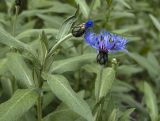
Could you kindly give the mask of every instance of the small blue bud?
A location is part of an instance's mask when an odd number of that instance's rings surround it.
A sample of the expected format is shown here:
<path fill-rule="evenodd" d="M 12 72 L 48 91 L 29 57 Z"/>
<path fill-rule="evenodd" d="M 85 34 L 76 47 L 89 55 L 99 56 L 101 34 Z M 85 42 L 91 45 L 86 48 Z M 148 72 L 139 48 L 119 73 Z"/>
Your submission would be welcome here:
<path fill-rule="evenodd" d="M 94 23 L 93 20 L 89 19 L 91 20 L 88 20 L 85 24 L 85 28 L 87 28 L 92 27 Z"/>

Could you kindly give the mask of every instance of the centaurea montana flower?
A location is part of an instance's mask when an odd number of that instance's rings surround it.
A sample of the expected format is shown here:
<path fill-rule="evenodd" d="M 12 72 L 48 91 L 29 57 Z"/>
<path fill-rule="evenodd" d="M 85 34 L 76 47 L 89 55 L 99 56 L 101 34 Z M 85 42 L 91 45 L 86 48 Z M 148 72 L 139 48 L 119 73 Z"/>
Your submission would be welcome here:
<path fill-rule="evenodd" d="M 126 48 L 125 48 L 127 41 L 124 37 L 121 37 L 115 34 L 112 34 L 103 30 L 103 31 L 100 32 L 100 34 L 97 34 L 92 31 L 94 30 L 89 30 L 85 32 L 84 37 L 87 44 L 90 45 L 98 51 L 100 53 L 97 56 L 97 62 L 101 63 L 99 64 L 104 64 L 108 61 L 108 57 L 105 55 L 108 55 L 108 53 L 114 53 L 118 51 L 123 51 L 127 52 Z"/>
<path fill-rule="evenodd" d="M 113 53 L 119 51 L 125 51 L 127 52 L 126 48 L 125 48 L 127 41 L 124 37 L 121 37 L 115 34 L 111 34 L 111 33 L 105 31 L 101 31 L 100 34 L 96 35 L 98 34 L 96 34 L 92 31 L 86 31 L 84 35 L 85 41 L 88 42 L 86 43 L 90 45 L 98 51 L 110 52 Z"/>

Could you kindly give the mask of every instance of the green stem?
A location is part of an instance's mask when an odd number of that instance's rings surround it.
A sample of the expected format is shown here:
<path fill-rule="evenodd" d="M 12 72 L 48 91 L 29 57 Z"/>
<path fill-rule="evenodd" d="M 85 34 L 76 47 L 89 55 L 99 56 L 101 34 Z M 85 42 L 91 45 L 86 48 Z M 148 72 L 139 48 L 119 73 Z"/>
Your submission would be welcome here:
<path fill-rule="evenodd" d="M 15 10 L 15 15 L 13 21 L 13 26 L 12 31 L 14 37 L 15 35 L 15 31 L 17 18 L 19 10 L 19 6 L 15 6 L 16 12 Z"/>
<path fill-rule="evenodd" d="M 101 83 L 102 80 L 102 76 L 104 67 L 102 64 L 100 67 L 100 74 L 98 86 L 98 102 L 100 99 L 100 93 L 101 85 L 102 81 Z"/>
<path fill-rule="evenodd" d="M 101 100 L 100 97 L 100 91 L 102 83 L 102 79 L 104 66 L 102 64 L 100 67 L 100 72 L 99 73 L 100 77 L 99 75 L 98 88 L 98 94 L 96 98 L 98 99 L 96 100 L 98 104 Z M 101 114 L 103 109 L 104 101 L 99 105 L 99 107 L 97 109 L 95 116 L 95 121 L 101 121 Z"/>
<path fill-rule="evenodd" d="M 40 93 L 38 98 L 37 105 L 37 115 L 38 121 L 42 121 L 42 102 L 41 93 Z"/>
<path fill-rule="evenodd" d="M 61 39 L 53 46 L 48 54 L 49 56 L 52 55 L 52 54 L 57 47 L 63 42 L 68 39 L 72 37 L 72 33 L 70 33 Z"/>

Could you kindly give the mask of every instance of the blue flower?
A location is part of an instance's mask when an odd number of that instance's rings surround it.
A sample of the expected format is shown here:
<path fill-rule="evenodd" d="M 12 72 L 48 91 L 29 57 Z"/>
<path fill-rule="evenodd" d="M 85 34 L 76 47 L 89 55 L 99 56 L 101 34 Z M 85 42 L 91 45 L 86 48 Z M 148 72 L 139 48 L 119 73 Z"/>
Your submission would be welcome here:
<path fill-rule="evenodd" d="M 119 51 L 123 51 L 127 52 L 126 47 L 127 40 L 123 37 L 117 36 L 119 35 L 108 33 L 110 32 L 102 31 L 98 34 L 95 33 L 91 30 L 89 30 L 85 32 L 84 37 L 87 44 L 90 45 L 98 51 L 101 52 L 99 51 L 103 52 L 102 51 L 107 53 L 109 52 L 113 53 Z"/>

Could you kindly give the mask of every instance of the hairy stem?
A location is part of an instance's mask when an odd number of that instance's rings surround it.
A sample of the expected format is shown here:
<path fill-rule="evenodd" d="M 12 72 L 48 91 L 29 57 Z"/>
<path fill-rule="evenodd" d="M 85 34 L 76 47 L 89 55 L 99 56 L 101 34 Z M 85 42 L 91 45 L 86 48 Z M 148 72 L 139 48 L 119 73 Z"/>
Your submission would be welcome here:
<path fill-rule="evenodd" d="M 102 77 L 104 66 L 102 64 L 100 67 L 100 73 L 98 86 L 98 102 L 100 99 L 99 97 L 100 95 L 101 83 L 102 83 L 101 80 L 102 82 Z"/>
<path fill-rule="evenodd" d="M 57 47 L 63 42 L 72 37 L 72 33 L 70 33 L 64 37 L 57 42 L 51 49 L 48 54 L 48 56 L 52 55 L 52 54 Z"/>
<path fill-rule="evenodd" d="M 15 35 L 16 23 L 19 10 L 19 6 L 15 6 L 16 11 L 15 9 L 15 15 L 13 20 L 13 24 L 12 33 L 14 37 Z"/>
<path fill-rule="evenodd" d="M 42 101 L 41 94 L 40 92 L 37 102 L 37 115 L 38 121 L 42 121 Z"/>
<path fill-rule="evenodd" d="M 98 87 L 98 91 L 97 89 L 98 93 L 98 94 L 96 98 L 97 98 L 96 101 L 97 99 L 97 103 L 101 101 L 100 96 L 100 91 L 102 82 L 102 78 L 103 74 L 104 65 L 102 65 L 101 64 L 99 73 L 100 77 L 99 75 Z M 102 101 L 98 108 L 97 108 L 95 116 L 95 121 L 101 121 L 101 114 L 103 109 L 104 101 Z"/>

